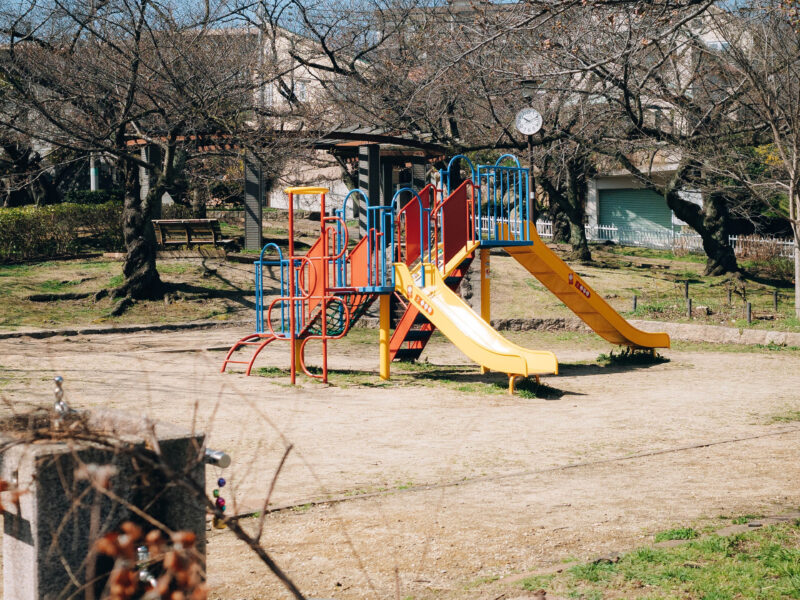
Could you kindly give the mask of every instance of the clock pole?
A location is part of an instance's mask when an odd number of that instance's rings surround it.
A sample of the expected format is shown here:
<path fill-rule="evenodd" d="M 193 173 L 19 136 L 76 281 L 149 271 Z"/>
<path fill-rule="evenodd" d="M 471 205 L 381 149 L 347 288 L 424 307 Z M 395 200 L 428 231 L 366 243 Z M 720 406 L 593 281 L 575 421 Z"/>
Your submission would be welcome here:
<path fill-rule="evenodd" d="M 535 108 L 524 108 L 515 115 L 515 125 L 518 131 L 527 137 L 528 161 L 528 199 L 529 214 L 525 215 L 526 220 L 535 224 L 537 216 L 533 150 L 533 135 L 540 131 L 542 126 L 542 116 Z"/>
<path fill-rule="evenodd" d="M 527 137 L 528 159 L 529 167 L 529 197 L 530 215 L 525 216 L 532 222 L 534 227 L 536 226 L 537 215 L 534 168 L 533 149 L 533 135 L 529 134 Z"/>

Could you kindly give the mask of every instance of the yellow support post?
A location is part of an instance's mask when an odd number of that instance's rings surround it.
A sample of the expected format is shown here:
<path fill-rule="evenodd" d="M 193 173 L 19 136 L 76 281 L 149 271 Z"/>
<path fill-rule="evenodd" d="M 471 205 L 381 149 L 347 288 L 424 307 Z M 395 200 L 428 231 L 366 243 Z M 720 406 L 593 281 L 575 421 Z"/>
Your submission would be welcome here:
<path fill-rule="evenodd" d="M 302 340 L 298 339 L 295 339 L 292 341 L 293 345 L 293 359 L 291 368 L 292 370 L 291 377 L 293 385 L 295 382 L 296 374 L 298 370 L 302 370 L 301 364 L 302 364 L 301 350 Z"/>
<path fill-rule="evenodd" d="M 388 294 L 381 294 L 379 302 L 380 350 L 380 378 L 387 381 L 390 377 L 390 352 L 389 348 L 390 338 L 390 302 L 391 296 Z"/>
<path fill-rule="evenodd" d="M 491 318 L 490 277 L 490 252 L 489 248 L 481 248 L 479 252 L 480 258 L 480 270 L 481 282 L 480 286 L 481 294 L 481 317 L 489 324 Z M 480 373 L 485 374 L 490 370 L 482 365 Z"/>

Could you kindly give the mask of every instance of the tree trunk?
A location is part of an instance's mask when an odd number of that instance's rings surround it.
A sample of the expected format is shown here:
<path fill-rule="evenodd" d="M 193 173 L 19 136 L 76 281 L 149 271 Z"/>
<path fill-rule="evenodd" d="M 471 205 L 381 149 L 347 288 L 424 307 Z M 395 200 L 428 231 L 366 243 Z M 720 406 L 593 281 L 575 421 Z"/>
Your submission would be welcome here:
<path fill-rule="evenodd" d="M 198 189 L 191 190 L 191 204 L 192 218 L 206 218 L 206 202 L 203 193 Z"/>
<path fill-rule="evenodd" d="M 569 243 L 571 235 L 571 230 L 569 220 L 560 205 L 557 201 L 549 202 L 548 213 L 552 225 L 553 243 Z"/>
<path fill-rule="evenodd" d="M 583 261 L 587 262 L 592 260 L 591 252 L 588 245 L 588 241 L 586 235 L 585 226 L 581 217 L 576 223 L 575 220 L 570 219 L 570 244 L 572 249 L 568 256 L 569 259 Z"/>
<path fill-rule="evenodd" d="M 727 199 L 720 193 L 711 193 L 704 205 L 703 214 L 703 228 L 707 232 L 703 239 L 703 244 L 707 257 L 705 275 L 721 275 L 727 273 L 737 272 L 739 269 L 734 250 L 729 241 L 728 216 Z"/>
<path fill-rule="evenodd" d="M 125 174 L 125 196 L 123 212 L 123 229 L 126 254 L 123 270 L 125 281 L 122 286 L 113 292 L 113 297 L 128 296 L 137 299 L 154 299 L 161 296 L 163 286 L 156 268 L 156 249 L 155 238 L 150 215 L 141 199 L 141 191 L 138 166 L 127 162 L 123 167 Z"/>
<path fill-rule="evenodd" d="M 727 200 L 724 195 L 714 192 L 708 195 L 702 207 L 681 198 L 678 193 L 677 185 L 671 185 L 667 191 L 667 204 L 677 217 L 685 222 L 701 236 L 703 247 L 707 257 L 704 275 L 722 275 L 726 273 L 737 273 L 739 269 L 734 250 L 729 241 Z"/>
<path fill-rule="evenodd" d="M 572 250 L 569 256 L 572 260 L 592 261 L 585 230 L 585 199 L 586 191 L 585 178 L 583 178 L 583 161 L 569 161 L 567 175 L 567 206 L 562 206 L 569 220 L 570 228 L 570 243 Z"/>
<path fill-rule="evenodd" d="M 554 185 L 547 176 L 541 174 L 538 178 L 540 184 L 547 194 L 550 204 L 557 203 L 568 224 L 568 240 L 572 247 L 572 251 L 567 257 L 574 260 L 587 261 L 592 260 L 585 231 L 584 220 L 585 212 L 577 179 L 573 175 L 569 175 L 566 193 L 564 193 Z M 555 221 L 554 223 L 554 237 L 555 235 Z"/>
<path fill-rule="evenodd" d="M 794 245 L 794 275 L 795 297 L 795 314 L 796 318 L 800 319 L 800 235 L 799 235 L 796 227 L 795 226 Z"/>
<path fill-rule="evenodd" d="M 691 159 L 682 160 L 678 168 L 664 188 L 659 185 L 639 170 L 633 162 L 621 152 L 616 155 L 624 167 L 630 172 L 648 189 L 665 197 L 668 206 L 676 216 L 700 235 L 707 258 L 705 275 L 720 275 L 726 273 L 737 273 L 739 269 L 733 249 L 729 242 L 728 227 L 728 214 L 726 198 L 720 193 L 710 193 L 702 207 L 681 197 L 681 189 L 690 179 L 691 174 L 700 172 L 702 165 Z"/>

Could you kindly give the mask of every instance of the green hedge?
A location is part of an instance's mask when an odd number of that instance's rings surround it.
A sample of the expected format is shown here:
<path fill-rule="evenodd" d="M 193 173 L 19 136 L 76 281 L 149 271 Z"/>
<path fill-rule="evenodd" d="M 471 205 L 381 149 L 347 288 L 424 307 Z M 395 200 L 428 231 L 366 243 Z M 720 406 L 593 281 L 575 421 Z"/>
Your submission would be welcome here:
<path fill-rule="evenodd" d="M 68 254 L 89 248 L 120 251 L 123 247 L 122 226 L 122 205 L 117 202 L 107 202 L 98 205 L 65 203 L 41 207 L 0 208 L 0 261 L 19 260 Z"/>
<path fill-rule="evenodd" d="M 124 199 L 124 191 L 121 189 L 112 189 L 108 190 L 100 190 L 96 191 L 86 190 L 71 190 L 65 195 L 65 203 L 84 204 L 93 204 L 91 205 L 104 204 L 110 202 L 122 203 Z"/>

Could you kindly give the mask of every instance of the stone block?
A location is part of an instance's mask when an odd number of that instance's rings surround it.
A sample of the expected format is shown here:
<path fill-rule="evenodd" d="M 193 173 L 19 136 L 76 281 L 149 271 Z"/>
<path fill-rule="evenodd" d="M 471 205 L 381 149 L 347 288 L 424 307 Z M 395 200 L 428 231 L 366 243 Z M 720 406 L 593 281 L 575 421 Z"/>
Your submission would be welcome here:
<path fill-rule="evenodd" d="M 134 521 L 148 531 L 154 528 L 136 509 L 148 515 L 171 531 L 188 530 L 197 534 L 197 548 L 202 557 L 205 552 L 205 506 L 173 474 L 183 475 L 202 489 L 204 485 L 203 436 L 167 424 L 144 421 L 140 416 L 114 411 L 97 410 L 70 416 L 55 435 L 43 435 L 51 430 L 50 416 L 43 413 L 34 418 L 3 423 L 0 445 L 9 445 L 0 456 L 0 477 L 28 492 L 20 497 L 17 504 L 9 501 L 7 492 L 2 495 L 5 508 L 3 546 L 4 596 L 7 600 L 51 600 L 85 596 L 83 586 L 94 585 L 96 598 L 100 597 L 111 562 L 107 557 L 94 555 L 94 541 L 127 520 Z M 107 495 L 99 491 L 79 474 L 87 465 L 112 465 L 114 472 Z M 165 464 L 173 473 L 152 466 L 144 456 Z M 31 430 L 39 433 L 36 440 L 29 439 Z M 62 433 L 69 427 L 73 428 L 71 434 Z"/>

